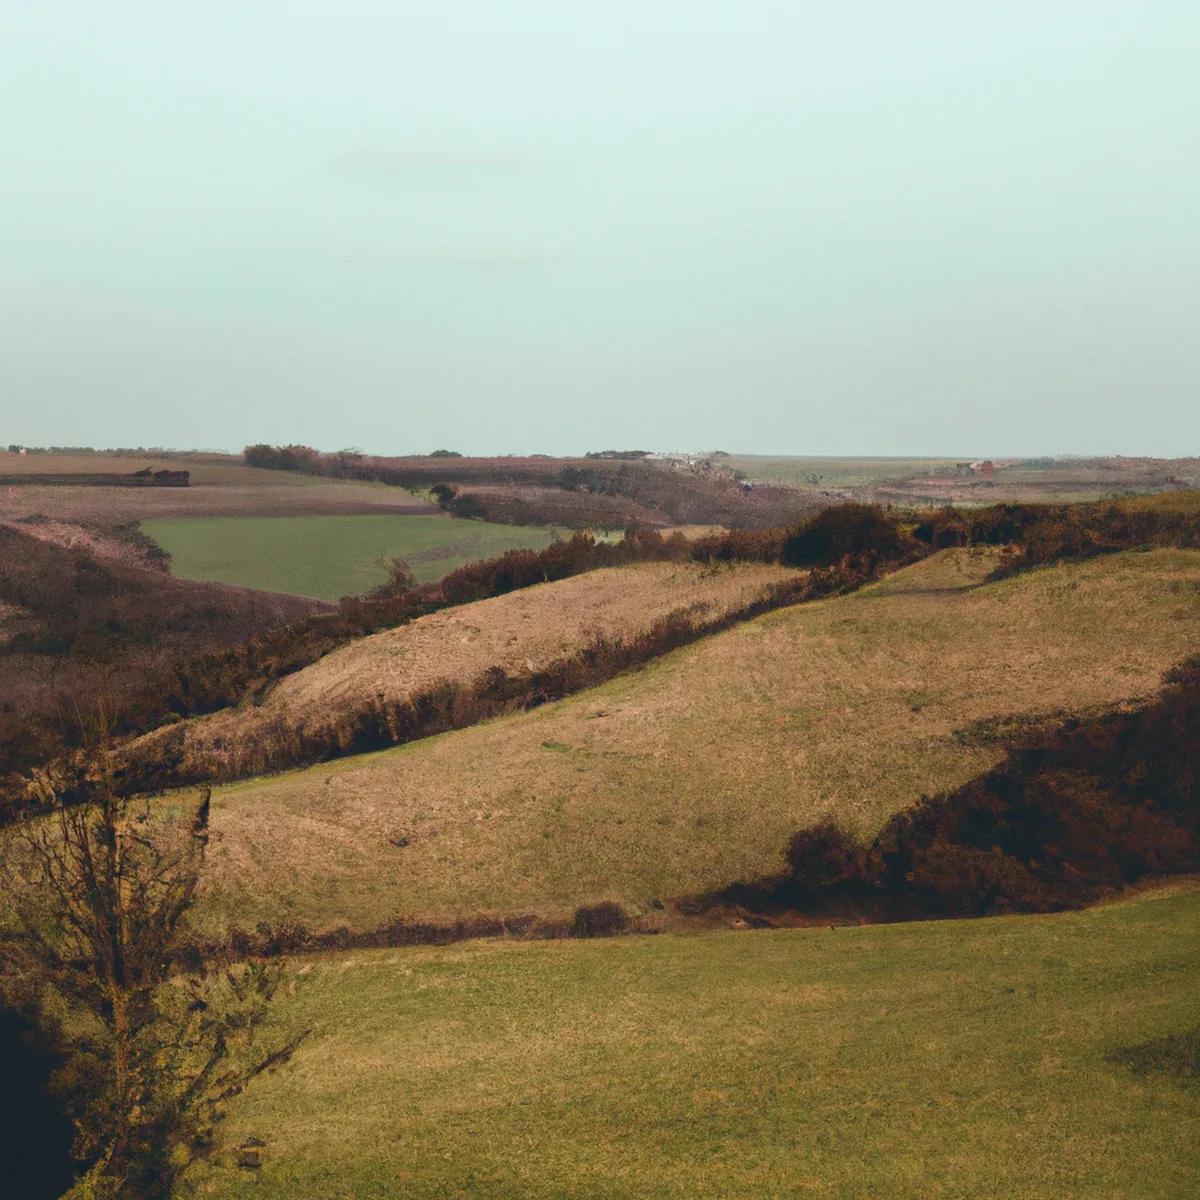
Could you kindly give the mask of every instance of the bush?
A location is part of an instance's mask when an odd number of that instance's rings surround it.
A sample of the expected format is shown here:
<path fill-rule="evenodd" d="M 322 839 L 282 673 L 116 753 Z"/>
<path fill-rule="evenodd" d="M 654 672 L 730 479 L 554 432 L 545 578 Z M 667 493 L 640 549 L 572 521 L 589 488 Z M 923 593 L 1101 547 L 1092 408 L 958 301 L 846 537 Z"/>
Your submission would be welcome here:
<path fill-rule="evenodd" d="M 882 558 L 900 558 L 909 546 L 897 520 L 877 506 L 851 503 L 826 509 L 790 533 L 783 544 L 781 558 L 783 565 L 802 566 L 832 566 L 847 556 L 867 555 Z"/>
<path fill-rule="evenodd" d="M 877 884 L 881 864 L 877 852 L 859 843 L 833 823 L 825 823 L 796 833 L 785 854 L 791 873 L 791 882 L 797 894 L 804 897 L 859 895 Z"/>
<path fill-rule="evenodd" d="M 575 911 L 568 936 L 580 938 L 611 937 L 628 931 L 631 923 L 628 914 L 620 905 L 612 902 L 606 902 L 595 905 L 580 907 Z"/>

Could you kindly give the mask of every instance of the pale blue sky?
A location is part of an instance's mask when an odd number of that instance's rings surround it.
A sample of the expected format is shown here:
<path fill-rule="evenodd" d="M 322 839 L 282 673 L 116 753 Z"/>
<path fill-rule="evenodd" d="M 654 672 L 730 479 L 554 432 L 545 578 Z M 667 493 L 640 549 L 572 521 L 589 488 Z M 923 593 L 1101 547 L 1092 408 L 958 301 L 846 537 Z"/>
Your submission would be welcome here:
<path fill-rule="evenodd" d="M 809 454 L 1200 453 L 1200 4 L 1158 2 L 859 0 L 839 4 L 756 0 L 612 0 L 595 6 L 538 0 L 177 2 L 44 0 L 0 7 L 0 442 L 238 447 L 258 439 L 418 453 L 446 444 L 467 452 L 567 452 L 615 446 Z"/>

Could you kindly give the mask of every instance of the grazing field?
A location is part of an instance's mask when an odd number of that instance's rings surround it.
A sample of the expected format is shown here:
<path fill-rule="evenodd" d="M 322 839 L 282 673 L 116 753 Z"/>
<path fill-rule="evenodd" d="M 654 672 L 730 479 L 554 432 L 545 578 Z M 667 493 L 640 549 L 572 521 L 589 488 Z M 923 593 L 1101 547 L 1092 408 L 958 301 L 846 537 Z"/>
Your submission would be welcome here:
<path fill-rule="evenodd" d="M 752 482 L 772 483 L 807 489 L 841 489 L 865 487 L 882 481 L 937 475 L 954 470 L 955 460 L 928 458 L 883 458 L 777 457 L 754 455 L 733 455 L 715 460 L 719 466 L 738 471 Z"/>
<path fill-rule="evenodd" d="M 395 1196 L 637 1200 L 686 1196 L 995 1200 L 1187 1200 L 1200 1194 L 1200 1084 L 1170 1077 L 1171 1061 L 1150 1047 L 1139 1074 L 1109 1056 L 1197 1028 L 1200 981 L 1200 890 L 1180 885 L 1079 913 L 926 924 L 549 943 L 477 942 L 442 948 L 362 952 L 293 960 L 276 1016 L 283 1033 L 312 1030 L 292 1061 L 235 1099 L 212 1154 L 188 1179 L 201 1195 L 381 1200 Z M 236 1166 L 237 1146 L 255 1138 L 260 1170 Z"/>
<path fill-rule="evenodd" d="M 389 514 L 436 514 L 439 510 L 423 495 L 380 484 L 334 479 L 246 467 L 238 457 L 194 455 L 32 454 L 22 456 L 0 452 L 0 474 L 72 474 L 110 472 L 125 474 L 146 468 L 190 471 L 190 487 L 139 489 L 24 485 L 0 486 L 0 521 L 35 515 L 104 524 L 178 517 Z"/>
<path fill-rule="evenodd" d="M 436 580 L 462 563 L 496 556 L 515 548 L 543 549 L 553 538 L 553 531 L 543 528 L 518 528 L 436 515 L 391 515 L 199 518 L 188 520 L 143 521 L 142 529 L 172 555 L 172 572 L 178 576 L 332 600 L 363 593 L 386 579 L 391 558 L 406 559 L 421 582 Z"/>
<path fill-rule="evenodd" d="M 995 559 L 980 550 L 941 553 L 850 596 L 781 610 L 700 642 L 563 702 L 384 752 L 217 789 L 204 910 L 211 926 L 297 920 L 315 929 L 380 927 L 398 916 L 430 918 L 531 912 L 558 918 L 581 904 L 612 899 L 641 914 L 660 901 L 778 870 L 787 838 L 799 827 L 832 818 L 857 833 L 870 834 L 895 812 L 930 794 L 959 786 L 1000 759 L 995 723 L 1062 710 L 1085 711 L 1156 692 L 1164 669 L 1200 648 L 1200 553 L 1174 550 L 1118 554 L 1031 572 L 981 586 Z"/>
<path fill-rule="evenodd" d="M 638 636 L 659 619 L 678 612 L 713 617 L 749 604 L 774 584 L 796 577 L 795 570 L 760 564 L 705 568 L 697 564 L 648 563 L 595 571 L 432 614 L 407 625 L 358 640 L 279 682 L 262 704 L 241 710 L 226 710 L 188 722 L 182 767 L 192 777 L 237 764 L 243 745 L 254 755 L 277 724 L 307 732 L 327 728 L 379 699 L 399 702 L 442 680 L 470 685 L 493 665 L 513 674 L 542 669 L 557 659 L 573 655 L 600 635 L 613 640 Z M 169 726 L 130 748 L 135 757 L 175 734 Z"/>

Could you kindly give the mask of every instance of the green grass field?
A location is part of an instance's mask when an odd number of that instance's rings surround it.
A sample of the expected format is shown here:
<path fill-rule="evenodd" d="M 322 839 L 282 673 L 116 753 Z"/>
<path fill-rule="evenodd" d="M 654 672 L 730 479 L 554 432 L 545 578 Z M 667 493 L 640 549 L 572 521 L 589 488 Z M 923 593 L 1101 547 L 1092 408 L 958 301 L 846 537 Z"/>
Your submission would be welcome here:
<path fill-rule="evenodd" d="M 916 476 L 938 475 L 953 469 L 955 460 L 931 458 L 883 458 L 777 457 L 753 455 L 734 455 L 717 461 L 720 466 L 739 471 L 751 481 L 805 488 L 836 488 L 861 487 L 887 480 L 904 479 Z"/>
<path fill-rule="evenodd" d="M 455 519 L 447 516 L 362 515 L 358 516 L 232 517 L 156 520 L 142 522 L 142 529 L 172 555 L 172 572 L 179 577 L 333 600 L 365 592 L 386 578 L 389 559 L 406 558 L 421 582 L 434 581 L 465 562 L 492 557 L 514 548 L 543 549 L 553 538 L 552 530 Z"/>
<path fill-rule="evenodd" d="M 651 1200 L 659 1197 L 1016 1200 L 1188 1200 L 1200 1194 L 1200 1086 L 1106 1061 L 1110 1054 L 1197 1027 L 1200 1017 L 1200 891 L 1183 885 L 1080 913 L 964 922 L 548 943 L 487 942 L 294 959 L 276 1014 L 280 1033 L 313 1030 L 291 1063 L 235 1099 L 212 1157 L 188 1179 L 201 1196 L 373 1200 L 395 1197 Z M 251 1137 L 264 1142 L 261 1171 L 236 1167 L 233 1149 Z"/>

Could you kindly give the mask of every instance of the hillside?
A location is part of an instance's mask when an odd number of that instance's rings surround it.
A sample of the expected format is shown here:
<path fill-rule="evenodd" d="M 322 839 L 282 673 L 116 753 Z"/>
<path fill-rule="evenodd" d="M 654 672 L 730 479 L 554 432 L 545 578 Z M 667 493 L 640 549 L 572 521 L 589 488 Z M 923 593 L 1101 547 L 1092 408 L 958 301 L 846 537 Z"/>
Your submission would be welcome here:
<path fill-rule="evenodd" d="M 491 667 L 511 673 L 540 670 L 557 659 L 574 654 L 596 638 L 634 638 L 671 613 L 711 617 L 748 604 L 773 584 L 796 576 L 794 571 L 775 566 L 747 565 L 706 568 L 690 563 L 648 563 L 600 570 L 442 611 L 350 644 L 279 682 L 259 706 L 227 710 L 186 722 L 182 771 L 189 776 L 249 774 L 265 743 L 287 731 L 311 734 L 333 729 L 377 701 L 404 701 L 441 681 L 470 684 Z M 178 738 L 178 726 L 150 734 L 125 751 L 133 760 L 153 758 L 166 741 Z"/>
<path fill-rule="evenodd" d="M 378 927 L 400 915 L 420 917 L 527 912 L 562 915 L 582 903 L 612 898 L 639 912 L 658 901 L 777 869 L 786 840 L 797 827 L 830 817 L 859 833 L 873 832 L 892 813 L 931 793 L 957 786 L 996 762 L 1004 723 L 1063 710 L 1085 711 L 1153 693 L 1164 670 L 1200 644 L 1200 553 L 1170 550 L 1121 554 L 1052 567 L 981 586 L 995 559 L 986 551 L 945 551 L 854 595 L 775 612 L 563 702 L 394 750 L 221 789 L 214 795 L 214 831 L 206 903 L 209 923 L 296 920 L 316 929 Z"/>
<path fill-rule="evenodd" d="M 557 525 L 573 528 L 620 529 L 634 524 L 661 527 L 697 524 L 741 528 L 770 528 L 792 524 L 828 505 L 827 499 L 789 487 L 769 484 L 750 485 L 710 459 L 655 461 L 639 458 L 626 459 L 594 458 L 421 456 L 397 457 L 322 455 L 306 447 L 247 447 L 247 460 L 288 472 L 370 479 L 421 492 L 444 488 L 449 511 L 512 524 Z"/>
<path fill-rule="evenodd" d="M 50 757 L 79 732 L 78 724 L 102 698 L 112 713 L 133 728 L 141 718 L 160 714 L 135 710 L 153 696 L 155 683 L 170 680 L 174 663 L 199 652 L 231 647 L 257 634 L 286 625 L 330 607 L 317 601 L 176 579 L 167 574 L 153 547 L 132 530 L 53 522 L 0 524 L 0 777 Z"/>
<path fill-rule="evenodd" d="M 478 942 L 449 947 L 362 952 L 293 960 L 276 1016 L 285 1034 L 312 1030 L 292 1062 L 234 1101 L 211 1156 L 190 1177 L 203 1195 L 282 1197 L 484 1196 L 498 1200 L 584 1196 L 620 1200 L 697 1195 L 736 1198 L 782 1196 L 1046 1200 L 1176 1200 L 1200 1194 L 1200 1092 L 1184 1078 L 1186 1037 L 1197 1040 L 1195 995 L 1200 984 L 1200 891 L 1181 884 L 1120 903 L 1057 916 L 814 930 L 546 943 Z M 248 1144 L 257 1170 L 238 1166 L 239 1147 Z"/>

